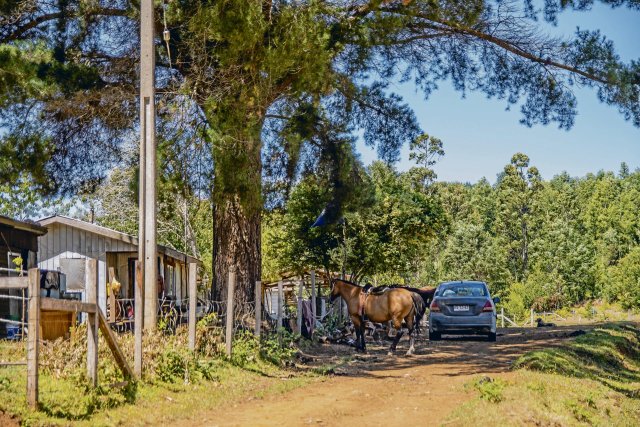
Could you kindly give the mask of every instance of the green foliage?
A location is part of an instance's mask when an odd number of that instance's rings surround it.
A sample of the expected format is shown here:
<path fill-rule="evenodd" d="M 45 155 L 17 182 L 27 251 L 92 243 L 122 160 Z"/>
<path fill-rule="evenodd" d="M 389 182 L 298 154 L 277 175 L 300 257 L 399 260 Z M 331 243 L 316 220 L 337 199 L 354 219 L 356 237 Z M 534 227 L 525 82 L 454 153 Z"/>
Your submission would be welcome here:
<path fill-rule="evenodd" d="M 409 173 L 399 173 L 389 166 L 381 162 L 375 162 L 366 170 L 361 171 L 360 188 L 355 188 L 351 193 L 362 197 L 346 200 L 342 207 L 344 222 L 321 227 L 309 228 L 330 198 L 326 187 L 315 176 L 309 176 L 294 187 L 284 213 L 275 213 L 266 220 L 267 226 L 263 245 L 265 257 L 263 262 L 273 271 L 301 271 L 312 266 L 350 273 L 356 278 L 369 277 L 394 271 L 401 280 L 406 280 L 417 270 L 422 251 L 438 230 L 446 224 L 441 205 L 431 190 L 422 183 L 416 186 Z"/>
<path fill-rule="evenodd" d="M 640 307 L 640 247 L 634 247 L 625 257 L 621 259 L 617 265 L 608 269 L 608 275 L 603 292 L 606 297 L 611 300 L 616 300 L 620 302 L 624 308 L 636 308 Z"/>
<path fill-rule="evenodd" d="M 237 366 L 248 368 L 258 368 L 261 362 L 266 362 L 278 366 L 285 366 L 289 364 L 297 352 L 293 344 L 296 338 L 294 335 L 284 330 L 280 330 L 281 337 L 279 341 L 277 333 L 266 334 L 259 339 L 250 331 L 243 330 L 235 334 L 233 344 L 233 350 L 230 361 Z"/>
<path fill-rule="evenodd" d="M 346 223 L 343 236 L 342 226 L 308 229 L 329 198 L 326 188 L 315 177 L 307 177 L 292 189 L 292 195 L 284 210 L 266 215 L 263 244 L 265 269 L 276 277 L 282 271 L 298 271 L 315 266 L 340 271 L 344 261 L 343 238 L 346 245 L 346 271 L 355 273 L 356 279 L 393 283 L 401 282 L 425 285 L 447 280 L 471 279 L 487 281 L 494 295 L 500 296 L 507 315 L 520 320 L 528 319 L 530 309 L 545 311 L 583 304 L 601 297 L 618 302 L 625 308 L 639 308 L 640 224 L 640 171 L 626 172 L 618 176 L 605 172 L 580 178 L 573 178 L 564 173 L 544 182 L 524 154 L 515 154 L 494 186 L 483 180 L 475 184 L 437 183 L 415 185 L 411 172 L 399 173 L 383 163 L 373 163 L 367 170 L 368 177 L 362 183 L 373 187 L 373 197 L 366 204 L 346 205 L 343 213 Z"/>

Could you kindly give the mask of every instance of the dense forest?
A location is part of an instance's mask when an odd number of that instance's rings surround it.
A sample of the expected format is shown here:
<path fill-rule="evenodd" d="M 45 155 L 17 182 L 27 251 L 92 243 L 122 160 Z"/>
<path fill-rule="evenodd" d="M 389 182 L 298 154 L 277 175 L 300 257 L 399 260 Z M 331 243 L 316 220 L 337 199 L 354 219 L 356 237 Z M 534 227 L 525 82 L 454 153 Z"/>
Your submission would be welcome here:
<path fill-rule="evenodd" d="M 379 283 L 401 282 L 416 286 L 433 285 L 442 280 L 475 279 L 488 281 L 494 294 L 501 296 L 511 313 L 520 313 L 532 307 L 541 310 L 571 305 L 598 298 L 620 302 L 625 308 L 640 307 L 640 171 L 631 172 L 624 162 L 617 174 L 601 171 L 578 179 L 564 173 L 545 181 L 526 155 L 518 153 L 497 177 L 493 186 L 485 178 L 474 184 L 431 182 L 428 167 L 417 167 L 401 173 L 379 161 L 360 171 L 358 196 L 344 206 L 343 219 L 330 226 L 310 228 L 326 200 L 326 187 L 314 176 L 308 176 L 295 187 L 285 209 L 267 214 L 263 234 L 264 273 L 276 276 L 280 271 L 295 271 L 314 266 L 353 274 L 358 280 Z"/>

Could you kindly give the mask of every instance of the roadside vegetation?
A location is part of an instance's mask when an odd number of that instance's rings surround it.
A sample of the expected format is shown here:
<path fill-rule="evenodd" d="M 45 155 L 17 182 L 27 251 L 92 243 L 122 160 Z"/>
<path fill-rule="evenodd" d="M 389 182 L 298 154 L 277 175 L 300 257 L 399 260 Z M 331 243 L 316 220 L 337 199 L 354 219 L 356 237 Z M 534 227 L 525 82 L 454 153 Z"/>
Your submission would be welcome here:
<path fill-rule="evenodd" d="M 22 366 L 5 367 L 0 370 L 0 411 L 16 416 L 24 425 L 68 425 L 70 421 L 98 425 L 148 423 L 155 424 L 202 409 L 213 409 L 222 404 L 284 392 L 319 378 L 317 372 L 296 370 L 292 365 L 298 350 L 293 344 L 293 336 L 284 334 L 282 348 L 275 336 L 267 335 L 260 341 L 248 332 L 238 332 L 234 341 L 234 352 L 231 360 L 225 356 L 221 328 L 215 325 L 215 318 L 211 316 L 199 322 L 197 332 L 197 348 L 195 352 L 188 351 L 186 329 L 180 328 L 175 335 L 160 332 L 144 337 L 144 378 L 138 382 L 126 382 L 105 345 L 100 346 L 99 386 L 93 389 L 86 380 L 86 330 L 83 325 L 73 329 L 70 339 L 44 342 L 41 347 L 40 386 L 40 412 L 33 412 L 26 406 L 26 368 Z M 25 360 L 25 343 L 4 341 L 0 345 L 0 361 L 14 361 Z M 133 360 L 134 339 L 132 334 L 119 335 L 119 343 L 128 360 Z M 154 408 L 141 415 L 145 408 Z"/>
<path fill-rule="evenodd" d="M 465 420 L 472 419 L 477 423 L 499 419 L 504 420 L 504 425 L 521 425 L 524 419 L 538 425 L 606 425 L 626 426 L 638 425 L 640 421 L 640 328 L 636 324 L 620 323 L 597 328 L 558 347 L 549 348 L 524 354 L 513 364 L 513 372 L 493 378 L 479 377 L 466 386 L 476 396 L 448 416 L 447 425 L 465 425 Z"/>

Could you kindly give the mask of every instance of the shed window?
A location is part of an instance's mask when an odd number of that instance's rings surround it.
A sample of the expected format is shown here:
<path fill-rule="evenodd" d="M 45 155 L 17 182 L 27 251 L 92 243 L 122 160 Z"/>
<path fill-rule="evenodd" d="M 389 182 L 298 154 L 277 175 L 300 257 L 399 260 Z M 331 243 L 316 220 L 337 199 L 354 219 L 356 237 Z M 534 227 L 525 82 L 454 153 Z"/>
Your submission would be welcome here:
<path fill-rule="evenodd" d="M 85 272 L 86 260 L 83 258 L 72 258 L 68 259 L 60 259 L 60 271 L 66 275 L 66 283 L 67 291 L 72 292 L 84 291 L 85 287 Z"/>
<path fill-rule="evenodd" d="M 17 252 L 7 252 L 7 266 L 9 271 L 7 275 L 19 275 L 20 271 L 24 271 L 26 262 L 21 256 L 21 254 Z"/>

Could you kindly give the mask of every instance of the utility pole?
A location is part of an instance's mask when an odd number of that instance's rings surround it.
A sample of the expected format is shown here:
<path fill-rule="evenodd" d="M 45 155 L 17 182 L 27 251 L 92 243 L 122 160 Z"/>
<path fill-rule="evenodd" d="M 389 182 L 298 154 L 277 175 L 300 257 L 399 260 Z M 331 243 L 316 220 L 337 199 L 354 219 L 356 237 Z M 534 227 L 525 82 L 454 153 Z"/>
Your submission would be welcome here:
<path fill-rule="evenodd" d="M 140 208 L 139 217 L 139 235 L 138 258 L 142 263 L 142 281 L 144 292 L 143 301 L 136 301 L 136 310 L 141 310 L 144 306 L 144 330 L 155 330 L 157 321 L 157 273 L 156 204 L 156 174 L 155 113 L 155 57 L 153 0 L 141 0 L 141 46 L 140 69 L 140 168 L 139 203 Z M 143 326 L 136 323 L 136 327 Z"/>

